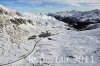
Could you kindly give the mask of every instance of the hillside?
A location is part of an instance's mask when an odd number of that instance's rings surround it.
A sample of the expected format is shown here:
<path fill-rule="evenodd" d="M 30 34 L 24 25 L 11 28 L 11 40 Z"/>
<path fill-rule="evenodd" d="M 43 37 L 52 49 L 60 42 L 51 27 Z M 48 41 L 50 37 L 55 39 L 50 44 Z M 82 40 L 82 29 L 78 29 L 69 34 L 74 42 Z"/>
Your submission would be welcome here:
<path fill-rule="evenodd" d="M 9 8 L 3 7 L 5 6 L 0 5 L 0 52 L 0 66 L 99 66 L 100 62 L 100 24 L 98 23 L 92 23 L 85 27 L 83 31 L 78 31 L 68 25 L 68 23 L 64 23 L 61 19 L 61 22 L 58 18 L 58 20 L 51 16 L 49 16 L 45 14 L 38 14 L 22 13 L 18 12 L 15 10 Z M 68 61 L 66 60 L 68 57 L 69 61 L 68 62 L 61 62 L 62 60 L 61 58 L 65 59 L 65 61 Z M 81 58 L 77 60 L 78 57 L 83 57 Z M 88 60 L 82 58 L 85 58 L 88 57 Z M 99 16 L 94 16 L 97 18 L 99 18 Z M 78 18 L 81 20 L 82 20 L 80 17 Z M 89 30 L 84 30 L 87 29 Z M 72 13 L 74 13 L 73 11 Z"/>

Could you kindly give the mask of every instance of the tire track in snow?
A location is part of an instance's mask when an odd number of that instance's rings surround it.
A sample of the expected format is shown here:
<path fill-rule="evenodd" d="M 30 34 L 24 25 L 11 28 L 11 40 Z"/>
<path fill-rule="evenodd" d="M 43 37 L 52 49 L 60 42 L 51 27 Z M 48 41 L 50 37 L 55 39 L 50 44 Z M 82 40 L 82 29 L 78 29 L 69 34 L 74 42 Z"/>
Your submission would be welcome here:
<path fill-rule="evenodd" d="M 41 39 L 37 41 L 33 47 L 33 48 L 30 52 L 26 54 L 21 58 L 17 60 L 4 64 L 0 64 L 0 66 L 4 66 L 7 65 L 18 62 L 19 61 L 26 58 L 33 52 L 34 52 L 36 45 L 43 39 Z"/>

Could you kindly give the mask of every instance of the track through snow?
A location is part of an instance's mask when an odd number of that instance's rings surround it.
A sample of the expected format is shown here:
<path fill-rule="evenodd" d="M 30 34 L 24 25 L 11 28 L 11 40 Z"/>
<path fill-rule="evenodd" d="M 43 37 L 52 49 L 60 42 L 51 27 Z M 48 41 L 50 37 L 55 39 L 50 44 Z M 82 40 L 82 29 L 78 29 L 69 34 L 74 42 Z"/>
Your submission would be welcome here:
<path fill-rule="evenodd" d="M 22 60 L 26 58 L 31 54 L 33 53 L 35 49 L 39 42 L 43 40 L 44 39 L 46 38 L 41 38 L 37 40 L 37 42 L 36 40 L 34 45 L 32 49 L 32 50 L 21 56 L 20 57 L 22 58 L 19 58 L 10 62 L 2 64 L 0 64 L 0 66 L 9 65 L 17 62 Z M 58 34 L 53 34 L 56 35 Z"/>
<path fill-rule="evenodd" d="M 96 49 L 100 48 L 100 40 L 97 39 L 100 39 L 95 36 L 90 36 L 84 33 L 87 33 L 85 32 L 76 32 L 75 34 L 72 30 L 72 32 L 64 33 L 66 34 L 62 33 L 54 36 L 48 37 L 52 39 L 53 40 L 48 40 L 48 38 L 43 39 L 41 43 L 40 41 L 40 44 L 38 44 L 39 49 L 37 51 L 35 54 L 36 54 L 37 58 L 41 58 L 45 60 L 47 57 L 47 59 L 49 58 L 54 59 L 52 60 L 51 59 L 51 63 L 49 62 L 50 63 L 43 62 L 45 63 L 40 63 L 40 65 L 38 64 L 39 66 L 43 65 L 44 66 L 67 66 L 65 65 L 72 66 L 96 66 L 94 65 L 99 66 L 99 61 L 100 63 L 99 56 L 100 56 L 99 52 L 97 52 Z M 81 58 L 79 63 L 77 60 L 75 62 L 75 59 L 78 59 L 75 57 L 79 57 L 80 55 L 82 57 L 86 56 L 90 59 L 88 59 L 89 61 L 87 64 L 86 60 L 82 61 Z M 62 61 L 61 58 L 65 58 L 64 59 L 68 58 L 70 59 L 69 62 L 65 63 L 60 63 L 62 62 L 56 63 L 55 64 L 55 60 L 58 59 L 59 61 L 59 58 L 61 62 Z M 93 64 L 92 62 L 92 58 L 91 60 L 92 55 L 94 57 L 93 60 Z M 94 53 L 95 51 L 98 53 Z M 98 35 L 100 34 L 95 34 Z M 53 64 L 52 62 L 52 61 L 53 61 Z M 82 34 L 83 33 L 85 34 Z"/>
<path fill-rule="evenodd" d="M 44 38 L 40 41 L 38 43 L 34 51 L 34 53 L 32 53 L 25 59 L 22 60 L 24 61 L 17 62 L 13 64 L 9 65 L 12 66 L 67 66 L 65 65 L 70 66 L 99 66 L 100 60 L 99 61 L 100 57 L 100 37 L 98 37 L 99 35 L 98 29 L 94 29 L 96 30 L 86 31 L 79 32 L 75 31 L 69 31 L 57 34 L 58 35 L 55 35 Z M 64 59 L 69 58 L 69 61 L 65 63 L 62 62 L 62 58 Z M 88 63 L 87 60 L 83 59 L 80 59 L 76 60 L 78 56 L 78 58 L 80 57 L 84 57 L 84 58 L 88 57 Z M 44 62 L 44 60 L 48 60 L 48 62 Z M 38 62 L 35 62 L 36 61 Z"/>
<path fill-rule="evenodd" d="M 16 60 L 14 60 L 8 63 L 2 64 L 0 64 L 0 66 L 8 65 L 14 63 L 18 62 L 19 61 L 28 57 L 34 50 L 37 44 L 40 40 L 36 41 L 36 42 L 33 47 L 31 51 L 25 54 L 20 58 Z"/>
<path fill-rule="evenodd" d="M 69 27 L 68 24 L 62 23 L 64 22 L 59 21 L 52 17 L 48 16 L 44 14 L 21 14 L 18 12 L 17 12 L 14 10 L 1 6 L 0 7 L 0 11 L 1 9 L 0 16 L 0 55 L 0 66 L 100 66 L 100 25 L 98 22 L 97 25 L 90 26 L 89 26 L 86 28 L 91 30 L 80 31 L 76 31 L 72 28 Z M 45 32 L 49 32 L 50 34 L 48 37 L 48 33 L 45 34 Z M 93 27 L 93 26 L 96 28 L 90 29 Z M 86 60 L 86 57 L 88 57 L 88 60 Z M 84 58 L 79 58 L 79 57 L 83 57 Z M 44 34 L 40 34 L 44 32 Z M 33 37 L 37 36 L 36 37 L 36 38 Z M 36 40 L 36 44 L 35 42 Z M 44 37 L 46 38 L 43 38 Z"/>

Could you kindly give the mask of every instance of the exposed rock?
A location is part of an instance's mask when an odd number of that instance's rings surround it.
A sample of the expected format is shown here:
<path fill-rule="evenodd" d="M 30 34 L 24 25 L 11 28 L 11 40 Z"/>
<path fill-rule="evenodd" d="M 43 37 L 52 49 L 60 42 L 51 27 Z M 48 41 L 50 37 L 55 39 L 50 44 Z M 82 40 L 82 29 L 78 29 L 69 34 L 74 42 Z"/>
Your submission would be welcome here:
<path fill-rule="evenodd" d="M 51 33 L 47 32 L 45 33 L 43 33 L 39 35 L 40 39 L 42 36 L 43 38 L 51 36 Z"/>
<path fill-rule="evenodd" d="M 36 39 L 36 37 L 38 36 L 34 35 L 30 37 L 29 36 L 28 40 Z"/>
<path fill-rule="evenodd" d="M 22 24 L 26 24 L 26 19 L 18 18 L 20 19 L 16 18 L 13 18 L 15 19 L 10 19 L 11 22 L 17 24 L 18 25 Z"/>

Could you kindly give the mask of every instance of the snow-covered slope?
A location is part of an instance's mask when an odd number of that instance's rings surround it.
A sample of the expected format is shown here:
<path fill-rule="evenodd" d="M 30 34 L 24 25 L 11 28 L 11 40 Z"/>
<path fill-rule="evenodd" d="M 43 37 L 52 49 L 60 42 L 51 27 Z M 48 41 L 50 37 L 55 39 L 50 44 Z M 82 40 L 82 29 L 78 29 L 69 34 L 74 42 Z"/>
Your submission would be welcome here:
<path fill-rule="evenodd" d="M 84 29 L 88 29 L 89 30 L 81 31 L 69 30 L 68 24 L 65 23 L 61 21 L 55 19 L 54 17 L 48 16 L 44 14 L 36 14 L 24 13 L 22 14 L 16 11 L 5 7 L 0 5 L 0 66 L 39 66 L 99 66 L 100 64 L 100 24 L 98 23 L 89 25 Z M 88 57 L 88 60 L 80 58 L 80 60 L 79 57 Z M 65 59 L 66 62 L 62 62 L 62 60 L 61 58 Z M 91 30 L 89 29 L 94 28 Z M 69 60 L 67 59 L 68 57 L 69 59 Z M 77 59 L 78 56 L 78 61 Z"/>
<path fill-rule="evenodd" d="M 28 19 L 27 21 L 24 17 L 21 16 L 23 15 L 17 15 L 21 13 L 19 13 L 14 10 L 6 8 L 2 6 L 0 6 L 0 48 L 1 46 L 0 51 L 0 59 L 1 57 L 0 61 L 0 65 L 9 63 L 19 59 L 21 56 L 29 52 L 33 47 L 32 48 L 32 43 L 27 40 L 29 34 L 31 30 L 31 28 L 29 28 L 27 24 L 28 23 Z M 33 34 L 35 32 L 34 30 Z"/>
<path fill-rule="evenodd" d="M 46 16 L 47 15 L 32 14 L 34 15 L 30 14 L 21 14 L 18 12 L 12 9 L 7 8 L 1 5 L 0 6 L 0 48 L 1 46 L 0 51 L 1 51 L 0 54 L 0 65 L 7 64 L 14 62 L 18 60 L 24 56 L 31 52 L 35 44 L 38 40 L 37 38 L 37 40 L 29 41 L 30 37 L 35 36 L 33 35 L 37 36 L 42 33 L 44 32 L 44 33 L 50 30 L 51 32 L 53 29 L 53 27 L 57 27 L 56 31 L 57 30 L 58 30 L 62 28 L 63 28 L 63 26 L 60 25 L 66 25 L 63 23 L 59 21 L 58 21 L 52 17 Z M 59 24 L 58 24 L 59 22 L 61 23 Z M 60 26 L 62 27 L 60 28 L 59 28 Z M 31 39 L 33 39 L 32 37 Z"/>

